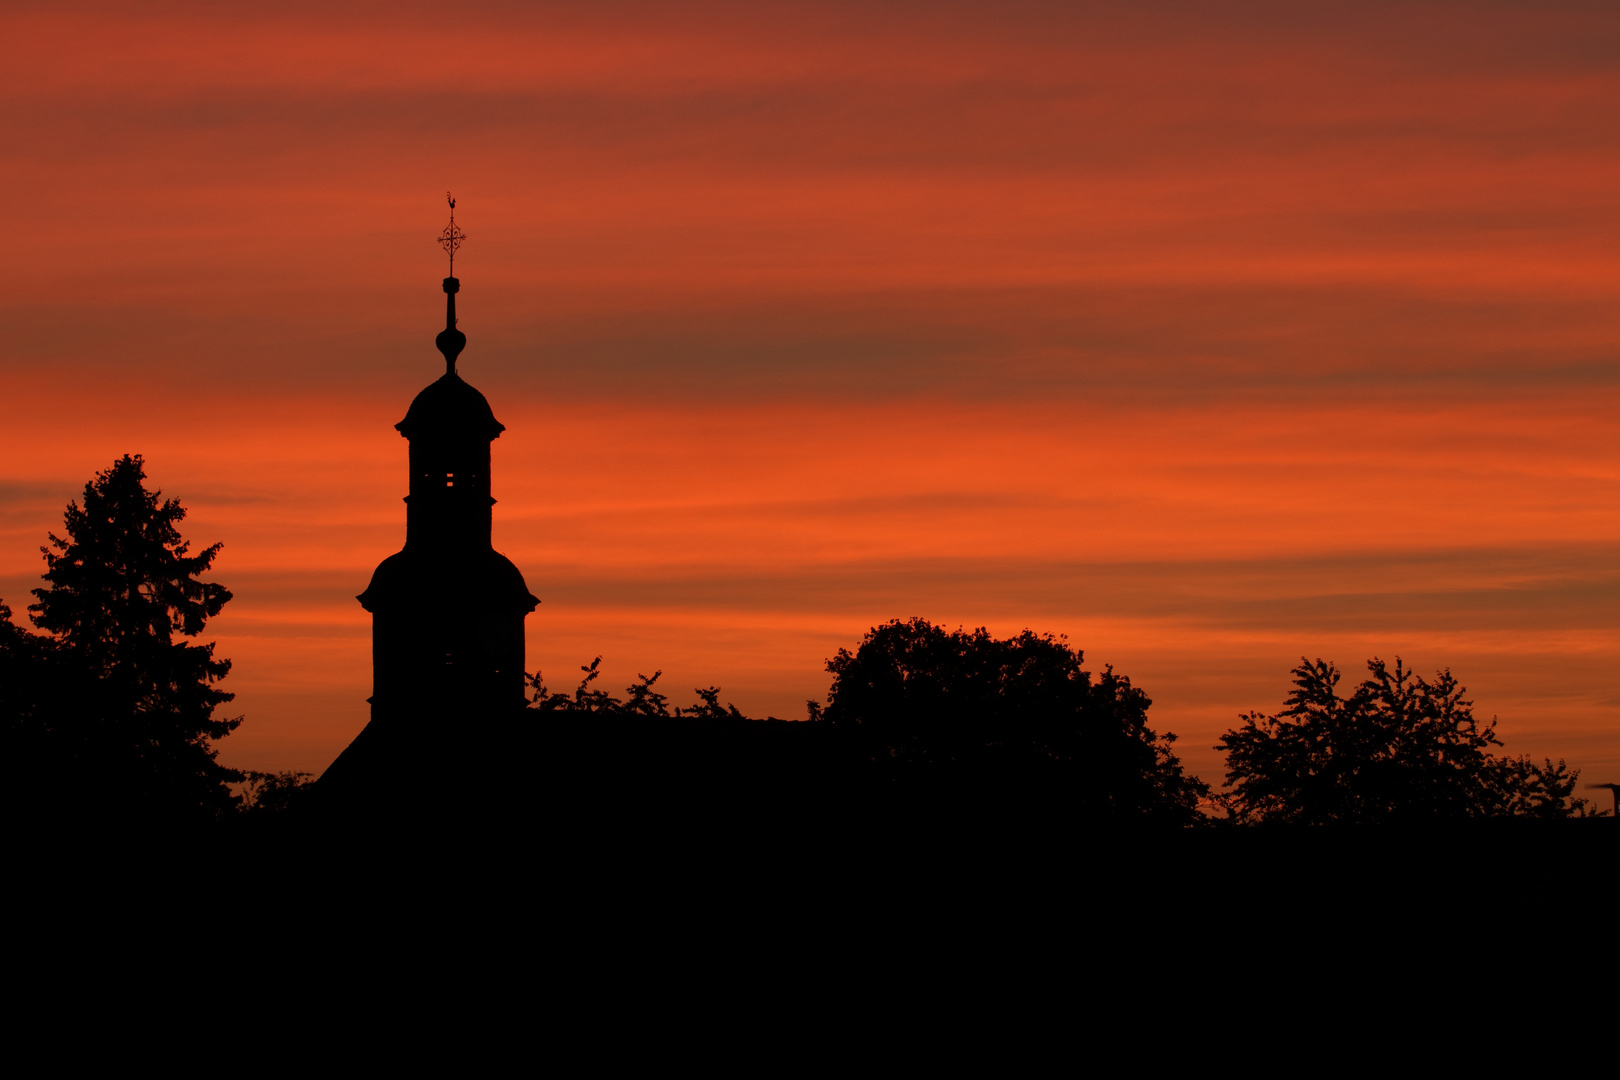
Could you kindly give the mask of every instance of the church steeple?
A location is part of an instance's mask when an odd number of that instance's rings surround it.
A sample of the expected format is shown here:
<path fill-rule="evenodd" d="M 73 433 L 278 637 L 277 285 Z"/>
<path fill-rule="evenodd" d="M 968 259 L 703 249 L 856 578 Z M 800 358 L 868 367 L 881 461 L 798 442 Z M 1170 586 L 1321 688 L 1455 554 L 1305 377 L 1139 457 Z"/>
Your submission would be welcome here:
<path fill-rule="evenodd" d="M 456 361 L 467 341 L 457 326 L 455 298 L 461 284 L 453 274 L 453 259 L 464 238 L 453 217 L 455 201 L 451 198 L 452 219 L 438 240 L 450 255 L 452 274 L 443 281 L 447 300 L 446 327 L 435 340 L 446 361 L 446 373 L 417 394 L 397 429 L 409 442 L 410 476 L 404 549 L 380 564 L 360 602 L 374 616 L 374 722 L 424 723 L 433 715 L 498 712 L 522 707 L 524 699 L 524 619 L 540 601 L 530 594 L 518 568 L 492 548 L 491 443 L 503 430 L 485 397 L 456 373 Z"/>
<path fill-rule="evenodd" d="M 446 374 L 418 394 L 397 429 L 410 441 L 410 493 L 407 499 L 407 549 L 454 550 L 488 548 L 491 542 L 490 444 L 505 428 L 495 418 L 485 397 L 456 373 L 456 361 L 466 344 L 466 335 L 457 327 L 456 298 L 461 283 L 453 274 L 442 283 L 447 297 L 446 328 L 438 334 L 435 342 L 446 361 Z M 455 200 L 447 194 L 452 218 L 437 240 L 453 261 L 466 236 L 453 220 Z"/>

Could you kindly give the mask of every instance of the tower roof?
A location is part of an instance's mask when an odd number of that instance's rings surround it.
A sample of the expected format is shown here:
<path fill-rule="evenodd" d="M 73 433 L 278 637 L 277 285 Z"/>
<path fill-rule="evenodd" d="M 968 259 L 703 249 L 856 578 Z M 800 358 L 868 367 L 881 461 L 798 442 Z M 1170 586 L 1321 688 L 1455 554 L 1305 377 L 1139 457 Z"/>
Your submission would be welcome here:
<path fill-rule="evenodd" d="M 415 397 L 404 419 L 394 426 L 410 441 L 426 437 L 431 440 L 446 439 L 481 438 L 487 441 L 498 437 L 505 427 L 497 421 L 485 396 L 452 371 L 446 374 L 425 388 Z"/>
<path fill-rule="evenodd" d="M 454 221 L 455 200 L 446 192 L 451 212 L 450 221 L 438 240 L 450 257 L 451 276 L 444 278 L 443 289 L 447 297 L 446 328 L 438 334 L 435 343 L 446 359 L 446 374 L 420 392 L 413 401 L 404 419 L 394 426 L 409 440 L 454 441 L 471 439 L 494 440 L 505 428 L 497 421 L 484 395 L 468 384 L 456 372 L 456 359 L 466 345 L 466 337 L 457 327 L 455 299 L 461 284 L 453 273 L 454 256 L 466 237 Z"/>

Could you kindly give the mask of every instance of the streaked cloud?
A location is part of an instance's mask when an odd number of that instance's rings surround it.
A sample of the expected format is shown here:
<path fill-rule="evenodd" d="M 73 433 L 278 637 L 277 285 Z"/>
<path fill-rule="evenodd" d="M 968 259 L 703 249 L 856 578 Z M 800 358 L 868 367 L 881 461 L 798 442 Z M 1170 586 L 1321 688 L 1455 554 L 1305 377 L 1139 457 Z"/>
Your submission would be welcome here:
<path fill-rule="evenodd" d="M 510 428 L 496 445 L 497 539 L 546 601 L 531 626 L 531 663 L 558 677 L 600 652 L 615 680 L 662 665 L 675 686 L 721 682 L 747 709 L 793 716 L 824 689 L 823 659 L 891 615 L 1059 631 L 1142 682 L 1200 770 L 1217 764 L 1207 745 L 1237 710 L 1276 704 L 1299 654 L 1329 655 L 1348 668 L 1375 653 L 1454 667 L 1522 749 L 1565 754 L 1599 772 L 1620 767 L 1614 556 L 1620 545 L 1616 409 L 1620 399 L 1620 19 L 1608 4 L 1210 4 L 646 5 L 114 6 L 12 5 L 0 23 L 19 48 L 1 75 L 0 176 L 14 196 L 1 283 L 0 596 L 19 609 L 40 568 L 36 548 L 89 476 L 124 451 L 144 452 L 153 482 L 191 507 L 188 536 L 225 542 L 218 574 L 238 595 L 217 624 L 247 723 L 227 746 L 246 765 L 320 768 L 364 720 L 369 644 L 354 594 L 403 534 L 404 445 L 391 426 L 435 374 L 442 191 L 461 196 L 464 368 Z"/>

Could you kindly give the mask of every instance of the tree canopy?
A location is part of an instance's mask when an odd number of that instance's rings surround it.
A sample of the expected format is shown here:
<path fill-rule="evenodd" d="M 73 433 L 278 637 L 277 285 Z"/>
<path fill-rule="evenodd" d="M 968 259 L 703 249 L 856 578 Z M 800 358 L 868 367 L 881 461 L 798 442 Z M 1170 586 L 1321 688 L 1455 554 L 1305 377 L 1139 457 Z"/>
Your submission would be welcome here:
<path fill-rule="evenodd" d="M 1587 812 L 1586 800 L 1572 797 L 1578 773 L 1563 762 L 1497 755 L 1489 748 L 1502 745 L 1495 732 L 1495 721 L 1479 723 L 1464 689 L 1449 670 L 1441 670 L 1431 682 L 1411 672 L 1398 657 L 1393 669 L 1378 657 L 1367 662 L 1369 676 L 1347 697 L 1339 695 L 1340 672 L 1331 662 L 1303 660 L 1292 672 L 1294 686 L 1280 714 L 1247 713 L 1238 728 L 1226 731 L 1216 748 L 1227 753 L 1228 807 L 1234 820 L 1308 825 L 1480 818 L 1502 816 L 1560 817 Z"/>
<path fill-rule="evenodd" d="M 1082 668 L 1083 654 L 1059 638 L 1026 630 L 1012 638 L 996 639 L 985 629 L 948 631 L 918 617 L 873 628 L 853 653 L 843 649 L 827 663 L 833 680 L 824 712 L 812 704 L 812 713 L 831 725 L 859 729 L 874 760 L 903 773 L 936 773 L 1012 796 L 1038 788 L 1059 793 L 1079 818 L 1096 821 L 1192 822 L 1208 785 L 1185 773 L 1171 746 L 1174 734 L 1158 735 L 1146 724 L 1150 698 L 1110 667 L 1095 676 Z"/>

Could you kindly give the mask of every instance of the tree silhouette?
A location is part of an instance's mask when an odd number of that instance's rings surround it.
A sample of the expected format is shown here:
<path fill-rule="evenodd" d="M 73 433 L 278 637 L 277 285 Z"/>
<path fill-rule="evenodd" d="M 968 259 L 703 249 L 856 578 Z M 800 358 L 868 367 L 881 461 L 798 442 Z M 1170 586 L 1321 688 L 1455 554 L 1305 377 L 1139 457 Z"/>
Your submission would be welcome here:
<path fill-rule="evenodd" d="M 64 677 L 55 639 L 33 634 L 13 623 L 12 608 L 0 601 L 0 756 L 12 766 L 12 776 L 0 793 L 13 820 L 52 814 L 50 794 L 63 792 L 75 783 L 73 756 L 63 731 L 62 704 L 78 681 Z"/>
<path fill-rule="evenodd" d="M 57 699 L 51 724 L 58 745 L 68 746 L 83 783 L 104 799 L 116 800 L 139 812 L 181 816 L 214 815 L 230 809 L 236 801 L 226 785 L 242 775 L 217 763 L 212 742 L 235 730 L 241 718 L 217 719 L 214 710 L 235 696 L 214 687 L 230 671 L 230 661 L 214 657 L 214 644 L 192 644 L 175 637 L 195 637 L 232 596 L 221 584 L 200 582 L 221 547 L 218 543 L 192 556 L 176 526 L 187 514 L 177 501 L 147 490 L 142 458 L 125 455 L 84 487 L 83 504 L 70 503 L 65 514 L 66 539 L 52 534 L 45 555 L 49 587 L 33 590 L 32 621 L 55 638 L 49 652 L 59 669 L 72 674 L 71 696 Z"/>
<path fill-rule="evenodd" d="M 1095 678 L 1081 667 L 1082 653 L 1061 639 L 1026 631 L 1009 639 L 995 639 L 984 629 L 949 632 L 917 617 L 872 628 L 854 653 L 842 649 L 826 666 L 834 678 L 825 709 L 810 712 L 832 726 L 859 729 L 872 760 L 903 775 L 931 775 L 1013 796 L 1034 791 L 1061 793 L 1062 800 L 1084 820 L 1192 822 L 1208 785 L 1186 774 L 1171 748 L 1175 735 L 1158 736 L 1147 724 L 1148 697 L 1110 667 Z"/>
<path fill-rule="evenodd" d="M 1510 758 L 1492 754 L 1489 747 L 1502 745 L 1495 733 L 1495 722 L 1478 723 L 1463 688 L 1448 669 L 1440 671 L 1431 683 L 1406 669 L 1398 657 L 1393 670 L 1381 658 L 1368 661 L 1369 675 L 1348 698 L 1339 696 L 1340 673 L 1331 662 L 1301 660 L 1283 711 L 1275 715 L 1243 714 L 1241 727 L 1226 732 L 1216 747 L 1228 755 L 1226 803 L 1234 820 L 1308 825 L 1517 816 L 1560 817 L 1587 813 L 1586 800 L 1571 798 L 1578 774 L 1561 761 L 1538 766 L 1527 757 Z"/>

